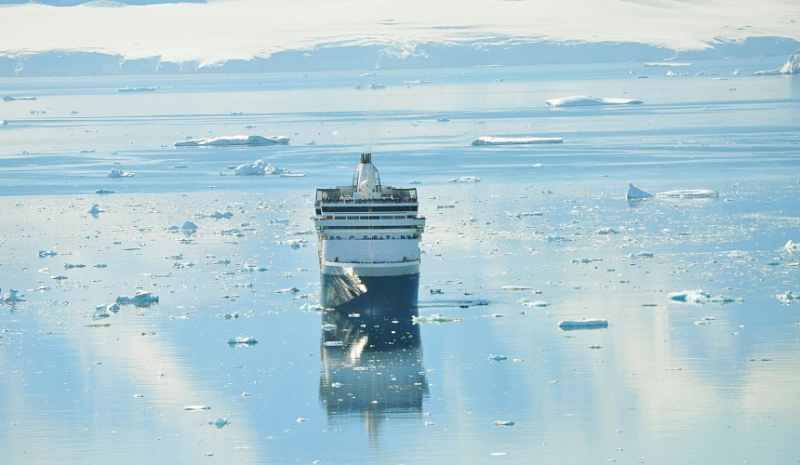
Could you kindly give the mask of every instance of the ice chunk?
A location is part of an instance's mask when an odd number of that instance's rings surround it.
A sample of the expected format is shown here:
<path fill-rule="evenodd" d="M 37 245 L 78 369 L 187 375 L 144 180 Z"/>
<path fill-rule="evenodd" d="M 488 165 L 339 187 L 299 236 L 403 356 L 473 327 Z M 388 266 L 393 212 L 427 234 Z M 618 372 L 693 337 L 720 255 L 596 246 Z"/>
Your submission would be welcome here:
<path fill-rule="evenodd" d="M 460 318 L 447 317 L 440 314 L 433 314 L 429 316 L 412 316 L 412 320 L 413 324 L 439 323 L 459 322 L 464 321 Z"/>
<path fill-rule="evenodd" d="M 531 286 L 517 285 L 505 285 L 500 288 L 504 291 L 514 291 L 527 290 L 531 290 Z"/>
<path fill-rule="evenodd" d="M 238 146 L 242 145 L 249 146 L 280 145 L 288 145 L 290 138 L 283 136 L 278 136 L 266 137 L 255 135 L 238 135 L 236 136 L 225 136 L 214 138 L 207 138 L 192 140 L 178 141 L 173 145 L 177 147 L 217 146 Z"/>
<path fill-rule="evenodd" d="M 38 251 L 38 256 L 41 258 L 48 257 L 52 257 L 57 255 L 57 252 L 53 251 L 41 250 Z"/>
<path fill-rule="evenodd" d="M 537 308 L 542 308 L 546 307 L 550 305 L 548 302 L 542 301 L 524 301 L 523 300 L 522 305 L 526 307 Z"/>
<path fill-rule="evenodd" d="M 776 296 L 781 303 L 785 305 L 791 305 L 796 301 L 800 300 L 800 295 L 796 294 L 792 291 L 788 291 L 783 294 L 779 294 Z"/>
<path fill-rule="evenodd" d="M 9 289 L 9 292 L 5 295 L 3 297 L 0 301 L 0 303 L 10 303 L 21 302 L 25 300 L 18 295 L 18 291 L 15 289 Z"/>
<path fill-rule="evenodd" d="M 475 146 L 494 145 L 524 145 L 543 144 L 562 143 L 564 138 L 552 137 L 505 137 L 483 136 L 472 141 L 471 145 Z"/>
<path fill-rule="evenodd" d="M 198 226 L 194 223 L 190 221 L 186 220 L 183 224 L 180 228 L 180 229 L 185 231 L 188 230 L 197 230 Z"/>
<path fill-rule="evenodd" d="M 668 294 L 668 299 L 678 302 L 693 303 L 700 304 L 708 302 L 711 297 L 709 293 L 702 290 L 683 290 L 685 291 L 673 292 Z"/>
<path fill-rule="evenodd" d="M 790 240 L 784 245 L 784 249 L 790 252 L 800 251 L 800 244 L 797 243 L 791 240 Z"/>
<path fill-rule="evenodd" d="M 672 190 L 656 194 L 656 198 L 673 199 L 715 199 L 719 197 L 719 195 L 716 191 L 708 189 L 680 189 L 676 190 Z"/>
<path fill-rule="evenodd" d="M 184 410 L 189 411 L 196 411 L 209 410 L 211 406 L 205 405 L 189 405 L 184 407 Z"/>
<path fill-rule="evenodd" d="M 94 192 L 97 194 L 110 194 L 115 193 L 115 191 L 106 189 L 99 189 Z"/>
<path fill-rule="evenodd" d="M 493 361 L 504 361 L 508 359 L 508 357 L 504 355 L 489 355 L 488 360 Z"/>
<path fill-rule="evenodd" d="M 461 177 L 449 179 L 448 182 L 463 183 L 472 183 L 479 182 L 481 178 L 474 176 L 463 176 Z"/>
<path fill-rule="evenodd" d="M 258 341 L 253 337 L 243 337 L 233 337 L 229 338 L 228 342 L 227 342 L 230 347 L 247 346 L 247 347 L 255 345 Z"/>
<path fill-rule="evenodd" d="M 643 104 L 641 100 L 618 98 L 596 98 L 589 96 L 572 96 L 560 98 L 550 99 L 545 102 L 548 107 L 560 107 L 583 106 L 618 105 L 635 104 Z"/>
<path fill-rule="evenodd" d="M 104 211 L 100 209 L 98 204 L 93 204 L 91 208 L 87 211 L 92 216 L 96 218 L 98 217 L 100 213 Z"/>
<path fill-rule="evenodd" d="M 259 159 L 252 163 L 248 163 L 242 164 L 234 168 L 232 172 L 234 175 L 243 176 L 252 176 L 282 174 L 289 173 L 288 170 L 277 168 Z"/>
<path fill-rule="evenodd" d="M 152 293 L 148 291 L 137 291 L 132 297 L 128 296 L 120 296 L 116 298 L 116 304 L 132 304 L 136 306 L 147 306 L 151 304 L 159 302 L 159 297 Z"/>
<path fill-rule="evenodd" d="M 218 418 L 214 420 L 208 422 L 209 425 L 212 425 L 219 429 L 220 429 L 229 424 L 228 418 L 224 418 Z"/>
<path fill-rule="evenodd" d="M 635 187 L 632 183 L 629 183 L 628 188 L 626 195 L 626 199 L 637 199 L 650 198 L 654 195 Z"/>
<path fill-rule="evenodd" d="M 585 329 L 600 329 L 608 327 L 608 320 L 604 319 L 583 319 L 579 320 L 563 320 L 558 323 L 558 327 L 563 331 Z"/>
<path fill-rule="evenodd" d="M 499 427 L 514 426 L 516 422 L 509 420 L 499 420 L 494 422 L 494 425 Z"/>
<path fill-rule="evenodd" d="M 133 177 L 134 175 L 135 174 L 131 173 L 118 169 L 111 169 L 107 175 L 105 176 L 109 178 L 114 178 Z"/>

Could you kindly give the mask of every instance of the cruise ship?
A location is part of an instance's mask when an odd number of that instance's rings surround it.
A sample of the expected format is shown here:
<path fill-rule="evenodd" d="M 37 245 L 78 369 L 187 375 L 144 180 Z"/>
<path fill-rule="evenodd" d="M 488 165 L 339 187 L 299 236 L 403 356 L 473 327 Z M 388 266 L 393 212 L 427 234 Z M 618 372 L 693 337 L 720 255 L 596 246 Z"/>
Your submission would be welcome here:
<path fill-rule="evenodd" d="M 381 185 L 378 169 L 371 163 L 371 153 L 361 154 L 361 162 L 354 171 L 351 185 L 316 190 L 314 223 L 317 230 L 321 280 L 321 303 L 322 307 L 353 311 L 396 311 L 406 309 L 416 309 L 418 296 L 420 255 L 419 242 L 425 226 L 425 218 L 419 216 L 417 191 L 413 188 L 397 188 Z"/>

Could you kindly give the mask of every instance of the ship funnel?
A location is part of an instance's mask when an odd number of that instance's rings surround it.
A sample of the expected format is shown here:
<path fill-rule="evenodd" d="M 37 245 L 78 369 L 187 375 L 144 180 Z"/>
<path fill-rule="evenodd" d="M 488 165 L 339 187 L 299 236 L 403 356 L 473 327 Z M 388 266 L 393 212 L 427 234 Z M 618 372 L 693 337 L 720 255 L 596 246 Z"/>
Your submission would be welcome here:
<path fill-rule="evenodd" d="M 361 153 L 361 163 L 356 169 L 353 176 L 353 186 L 354 198 L 359 199 L 380 199 L 382 194 L 382 189 L 379 174 L 377 169 L 371 162 L 371 153 Z"/>

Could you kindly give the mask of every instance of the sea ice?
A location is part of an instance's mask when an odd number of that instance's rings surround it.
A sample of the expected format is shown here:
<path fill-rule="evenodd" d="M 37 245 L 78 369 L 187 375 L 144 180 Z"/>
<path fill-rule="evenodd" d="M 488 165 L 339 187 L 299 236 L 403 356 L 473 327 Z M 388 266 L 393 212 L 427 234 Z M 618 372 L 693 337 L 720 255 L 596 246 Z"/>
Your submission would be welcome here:
<path fill-rule="evenodd" d="M 52 257 L 57 255 L 57 252 L 53 251 L 41 250 L 38 251 L 38 256 L 41 258 L 48 257 Z"/>
<path fill-rule="evenodd" d="M 604 319 L 583 319 L 579 320 L 563 320 L 558 323 L 558 326 L 562 331 L 584 329 L 599 329 L 608 327 L 608 320 Z"/>
<path fill-rule="evenodd" d="M 504 361 L 508 359 L 508 357 L 503 355 L 489 355 L 488 360 L 493 361 Z"/>
<path fill-rule="evenodd" d="M 285 174 L 289 172 L 288 170 L 277 168 L 259 159 L 252 163 L 241 164 L 233 169 L 232 174 L 241 176 L 277 175 Z"/>
<path fill-rule="evenodd" d="M 239 135 L 235 136 L 223 136 L 215 138 L 207 138 L 192 140 L 178 141 L 173 145 L 177 147 L 217 146 L 237 146 L 241 145 L 250 146 L 279 145 L 288 145 L 290 138 L 283 136 L 266 137 L 255 135 Z"/>
<path fill-rule="evenodd" d="M 560 107 L 583 106 L 616 105 L 635 104 L 643 104 L 641 100 L 618 98 L 596 98 L 588 96 L 572 96 L 547 100 L 545 104 L 549 107 Z"/>
<path fill-rule="evenodd" d="M 548 302 L 542 301 L 527 301 L 527 300 L 522 302 L 522 305 L 526 307 L 537 308 L 542 308 L 546 307 L 550 305 Z"/>
<path fill-rule="evenodd" d="M 791 240 L 790 240 L 784 245 L 784 249 L 790 252 L 800 251 L 800 243 L 797 243 Z"/>
<path fill-rule="evenodd" d="M 194 223 L 193 222 L 186 220 L 180 228 L 181 230 L 186 231 L 196 231 L 199 227 Z"/>
<path fill-rule="evenodd" d="M 562 143 L 564 138 L 550 137 L 505 137 L 483 136 L 472 141 L 471 145 L 475 146 L 492 145 L 522 145 L 543 144 Z"/>
<path fill-rule="evenodd" d="M 88 211 L 89 214 L 95 218 L 99 217 L 99 213 L 105 211 L 100 209 L 98 204 L 93 204 L 91 208 Z"/>
<path fill-rule="evenodd" d="M 668 294 L 668 299 L 678 302 L 693 303 L 706 303 L 711 298 L 710 294 L 704 291 L 700 290 L 685 290 L 678 292 L 673 292 Z"/>

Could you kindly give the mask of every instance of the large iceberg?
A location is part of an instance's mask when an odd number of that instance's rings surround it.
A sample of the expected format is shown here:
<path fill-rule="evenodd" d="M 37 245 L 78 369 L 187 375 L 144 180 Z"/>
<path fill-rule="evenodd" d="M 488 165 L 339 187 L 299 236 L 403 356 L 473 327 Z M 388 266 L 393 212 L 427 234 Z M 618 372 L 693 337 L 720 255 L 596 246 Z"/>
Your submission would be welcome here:
<path fill-rule="evenodd" d="M 564 138 L 550 137 L 503 137 L 483 136 L 472 141 L 471 145 L 475 146 L 492 145 L 518 145 L 539 144 L 562 143 Z"/>
<path fill-rule="evenodd" d="M 766 70 L 758 71 L 754 74 L 759 75 L 766 75 L 789 74 L 800 74 L 800 50 L 789 57 L 786 63 L 780 68 L 771 70 Z"/>
<path fill-rule="evenodd" d="M 242 176 L 271 175 L 283 175 L 291 172 L 288 170 L 275 167 L 259 159 L 252 163 L 246 163 L 238 166 L 233 169 L 232 174 Z"/>
<path fill-rule="evenodd" d="M 255 135 L 239 135 L 235 136 L 223 136 L 215 138 L 194 139 L 176 142 L 173 146 L 180 147 L 215 146 L 253 146 L 276 145 L 288 145 L 290 139 L 285 136 L 278 136 L 266 137 Z"/>
<path fill-rule="evenodd" d="M 546 100 L 546 105 L 549 107 L 560 107 L 583 106 L 618 105 L 635 104 L 643 104 L 641 100 L 618 98 L 596 98 L 589 96 L 572 96 L 568 97 L 558 98 Z"/>

